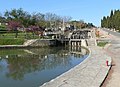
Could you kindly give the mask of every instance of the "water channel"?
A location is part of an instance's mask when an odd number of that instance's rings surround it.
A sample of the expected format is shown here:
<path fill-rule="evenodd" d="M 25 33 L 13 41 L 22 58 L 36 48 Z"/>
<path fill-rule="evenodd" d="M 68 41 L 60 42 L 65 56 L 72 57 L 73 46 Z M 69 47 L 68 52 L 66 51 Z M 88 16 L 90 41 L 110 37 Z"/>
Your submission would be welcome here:
<path fill-rule="evenodd" d="M 72 68 L 83 61 L 88 56 L 88 52 L 86 49 L 82 48 L 76 49 L 72 49 L 61 47 L 54 47 L 50 48 L 46 47 L 47 48 L 37 48 L 19 49 L 0 49 L 0 87 L 38 87 L 46 82 L 50 81 L 51 80 L 65 72 Z"/>

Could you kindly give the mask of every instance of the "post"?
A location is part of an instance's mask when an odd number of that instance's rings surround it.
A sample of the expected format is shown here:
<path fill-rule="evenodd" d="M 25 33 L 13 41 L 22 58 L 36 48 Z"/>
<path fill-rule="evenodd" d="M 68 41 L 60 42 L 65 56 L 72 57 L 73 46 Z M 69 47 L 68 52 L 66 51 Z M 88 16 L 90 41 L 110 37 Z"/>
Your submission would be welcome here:
<path fill-rule="evenodd" d="M 108 60 L 106 60 L 106 66 L 110 66 L 108 64 Z"/>

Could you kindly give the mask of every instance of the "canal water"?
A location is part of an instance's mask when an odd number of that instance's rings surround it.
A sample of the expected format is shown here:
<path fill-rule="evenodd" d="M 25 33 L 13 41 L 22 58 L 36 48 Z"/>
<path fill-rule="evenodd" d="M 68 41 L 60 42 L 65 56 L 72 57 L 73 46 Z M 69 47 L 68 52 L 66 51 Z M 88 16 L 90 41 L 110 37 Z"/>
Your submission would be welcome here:
<path fill-rule="evenodd" d="M 65 72 L 72 68 L 83 61 L 88 56 L 88 52 L 86 49 L 82 48 L 76 49 L 72 49 L 61 47 L 53 47 L 51 48 L 38 48 L 20 49 L 0 49 L 0 87 L 38 87 L 46 82 L 50 81 L 51 80 Z"/>

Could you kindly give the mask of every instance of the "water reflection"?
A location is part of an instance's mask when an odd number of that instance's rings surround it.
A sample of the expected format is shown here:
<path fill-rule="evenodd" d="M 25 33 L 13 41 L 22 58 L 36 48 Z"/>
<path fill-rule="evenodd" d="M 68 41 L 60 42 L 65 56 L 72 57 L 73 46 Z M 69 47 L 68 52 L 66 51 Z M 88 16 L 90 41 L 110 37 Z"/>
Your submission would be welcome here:
<path fill-rule="evenodd" d="M 32 78 L 35 78 L 36 74 L 35 74 L 37 71 L 37 76 L 39 76 L 39 81 L 35 81 L 34 79 L 34 82 L 37 82 L 35 86 L 35 87 L 40 85 L 49 80 L 66 71 L 72 67 L 79 63 L 87 57 L 85 56 L 89 53 L 84 49 L 79 49 L 75 54 L 75 50 L 72 50 L 68 48 L 64 48 L 59 47 L 55 48 L 47 48 L 29 49 L 14 49 L 0 50 L 0 73 L 5 80 L 6 82 L 11 79 L 13 84 L 14 85 L 14 80 L 24 81 L 24 80 L 31 79 L 31 78 L 26 75 L 31 74 L 32 74 Z M 43 81 L 43 78 L 41 80 L 40 76 L 42 77 L 41 74 L 42 72 L 44 76 L 42 76 L 47 80 Z M 26 86 L 32 87 L 31 85 L 24 84 L 24 87 L 28 87 Z M 3 86 L 8 87 L 4 84 L 0 84 L 0 87 L 1 86 Z M 50 77 L 51 78 L 46 77 L 49 73 Z M 0 79 L 0 83 L 2 82 L 2 79 Z M 10 79 L 6 79 L 8 78 L 10 78 Z M 51 73 L 49 72 L 53 72 Z M 28 83 L 30 84 L 30 82 Z M 3 72 L 5 73 L 2 73 Z M 53 73 L 54 72 L 54 75 Z M 20 83 L 21 85 L 21 82 Z"/>

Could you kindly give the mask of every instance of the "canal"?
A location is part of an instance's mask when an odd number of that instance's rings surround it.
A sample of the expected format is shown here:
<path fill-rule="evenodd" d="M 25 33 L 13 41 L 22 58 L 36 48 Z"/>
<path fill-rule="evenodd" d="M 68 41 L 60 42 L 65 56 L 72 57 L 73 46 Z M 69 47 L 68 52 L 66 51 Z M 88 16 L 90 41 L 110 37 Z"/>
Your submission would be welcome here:
<path fill-rule="evenodd" d="M 87 58 L 88 54 L 88 52 L 86 49 L 82 48 L 76 49 L 72 49 L 61 47 L 54 47 L 50 48 L 46 47 L 48 48 L 37 48 L 19 49 L 0 49 L 0 87 L 38 87 L 46 82 L 50 81 L 51 80 L 65 72 L 82 62 L 83 60 Z"/>

